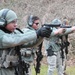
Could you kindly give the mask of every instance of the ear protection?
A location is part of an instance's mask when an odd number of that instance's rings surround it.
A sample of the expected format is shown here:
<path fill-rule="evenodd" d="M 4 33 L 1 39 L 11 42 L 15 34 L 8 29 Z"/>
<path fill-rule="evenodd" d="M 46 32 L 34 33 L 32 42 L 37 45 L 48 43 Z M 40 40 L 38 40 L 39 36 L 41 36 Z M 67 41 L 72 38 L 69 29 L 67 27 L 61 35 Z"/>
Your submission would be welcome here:
<path fill-rule="evenodd" d="M 33 16 L 34 15 L 30 15 L 28 18 L 28 25 L 31 26 L 32 26 L 33 22 L 33 18 L 32 20 Z"/>
<path fill-rule="evenodd" d="M 6 16 L 9 10 L 10 9 L 5 9 L 2 14 L 1 17 L 1 22 L 3 22 L 3 26 L 5 26 L 7 23 Z"/>

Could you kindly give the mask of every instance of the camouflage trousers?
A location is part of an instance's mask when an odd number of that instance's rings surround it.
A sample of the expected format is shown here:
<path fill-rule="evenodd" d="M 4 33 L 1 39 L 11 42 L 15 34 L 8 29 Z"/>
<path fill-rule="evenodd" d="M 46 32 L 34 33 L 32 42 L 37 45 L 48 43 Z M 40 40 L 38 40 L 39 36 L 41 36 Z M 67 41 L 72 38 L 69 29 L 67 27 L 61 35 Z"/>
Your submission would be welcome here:
<path fill-rule="evenodd" d="M 15 71 L 16 70 L 12 69 L 1 68 L 0 71 L 0 75 L 15 75 Z"/>
<path fill-rule="evenodd" d="M 63 73 L 65 73 L 66 70 L 66 67 L 67 67 L 67 56 L 64 51 L 64 57 L 62 61 Z M 65 50 L 64 50 L 65 51 Z"/>
<path fill-rule="evenodd" d="M 48 75 L 53 75 L 53 72 L 54 72 L 55 68 L 57 68 L 57 73 L 58 73 L 58 75 L 63 75 L 62 58 L 61 59 L 60 52 L 55 52 L 55 54 L 51 56 L 49 56 L 47 57 L 47 62 L 48 62 Z M 56 55 L 55 55 L 56 54 Z"/>
<path fill-rule="evenodd" d="M 17 75 L 15 73 L 15 69 L 13 67 L 12 69 L 6 68 L 0 68 L 0 75 Z M 31 71 L 31 67 L 28 68 L 28 73 L 25 72 L 25 75 L 32 75 Z"/>

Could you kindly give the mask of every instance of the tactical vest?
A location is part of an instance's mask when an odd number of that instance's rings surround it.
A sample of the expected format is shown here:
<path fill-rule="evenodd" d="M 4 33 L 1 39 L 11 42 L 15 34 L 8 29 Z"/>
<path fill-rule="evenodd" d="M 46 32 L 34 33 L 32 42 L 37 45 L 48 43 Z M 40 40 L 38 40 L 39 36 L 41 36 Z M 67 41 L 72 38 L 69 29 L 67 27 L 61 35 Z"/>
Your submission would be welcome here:
<path fill-rule="evenodd" d="M 38 49 L 38 47 L 36 48 L 22 48 L 21 50 L 22 60 L 28 63 L 29 63 L 33 62 L 35 55 L 35 54 Z M 35 30 L 31 27 L 27 27 L 27 30 L 32 29 L 30 30 Z M 33 42 L 32 40 L 31 44 Z M 36 41 L 36 40 L 35 39 L 35 41 Z"/>
<path fill-rule="evenodd" d="M 16 47 L 12 48 L 8 48 L 3 50 L 0 50 L 0 67 L 7 68 L 11 67 L 16 66 L 18 61 L 18 57 L 15 51 L 16 51 L 15 48 Z M 21 30 L 17 28 L 16 30 L 20 33 L 22 33 L 22 31 Z M 7 30 L 6 32 L 2 29 L 5 33 L 9 33 L 10 34 L 9 30 L 8 32 Z M 16 32 L 13 33 L 16 34 Z"/>
<path fill-rule="evenodd" d="M 48 41 L 49 41 L 47 49 L 52 48 L 51 50 L 55 52 L 58 52 L 60 49 L 61 48 L 60 45 L 61 44 L 60 41 L 59 35 L 55 35 L 55 36 L 49 38 Z M 56 30 L 56 28 L 53 29 Z"/>

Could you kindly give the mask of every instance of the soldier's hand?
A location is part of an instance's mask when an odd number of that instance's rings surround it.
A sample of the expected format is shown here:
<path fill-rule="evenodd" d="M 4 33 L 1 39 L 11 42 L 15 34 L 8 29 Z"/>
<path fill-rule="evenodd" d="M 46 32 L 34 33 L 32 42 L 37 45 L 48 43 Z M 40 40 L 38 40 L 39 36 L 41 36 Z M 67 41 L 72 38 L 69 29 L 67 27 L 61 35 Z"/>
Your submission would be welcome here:
<path fill-rule="evenodd" d="M 62 28 L 62 33 L 65 33 L 66 29 L 64 28 Z"/>
<path fill-rule="evenodd" d="M 72 26 L 71 30 L 72 28 L 72 31 L 75 31 L 75 26 Z"/>
<path fill-rule="evenodd" d="M 41 27 L 41 28 L 37 30 L 37 34 L 38 38 L 39 36 L 43 37 L 47 37 L 47 39 L 50 35 L 52 31 L 49 27 Z"/>
<path fill-rule="evenodd" d="M 65 32 L 66 31 L 65 28 L 61 28 L 57 29 L 55 33 L 57 34 L 61 34 Z"/>

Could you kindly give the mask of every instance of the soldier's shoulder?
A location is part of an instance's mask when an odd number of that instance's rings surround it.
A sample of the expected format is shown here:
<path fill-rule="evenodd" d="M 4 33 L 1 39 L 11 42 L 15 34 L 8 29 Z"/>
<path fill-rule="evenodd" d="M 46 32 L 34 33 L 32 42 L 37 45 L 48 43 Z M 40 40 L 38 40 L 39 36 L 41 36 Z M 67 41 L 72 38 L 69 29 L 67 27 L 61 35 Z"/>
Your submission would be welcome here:
<path fill-rule="evenodd" d="M 0 34 L 6 33 L 2 30 L 0 30 Z"/>
<path fill-rule="evenodd" d="M 23 28 L 22 30 L 23 32 L 27 32 L 34 31 L 28 28 Z"/>

